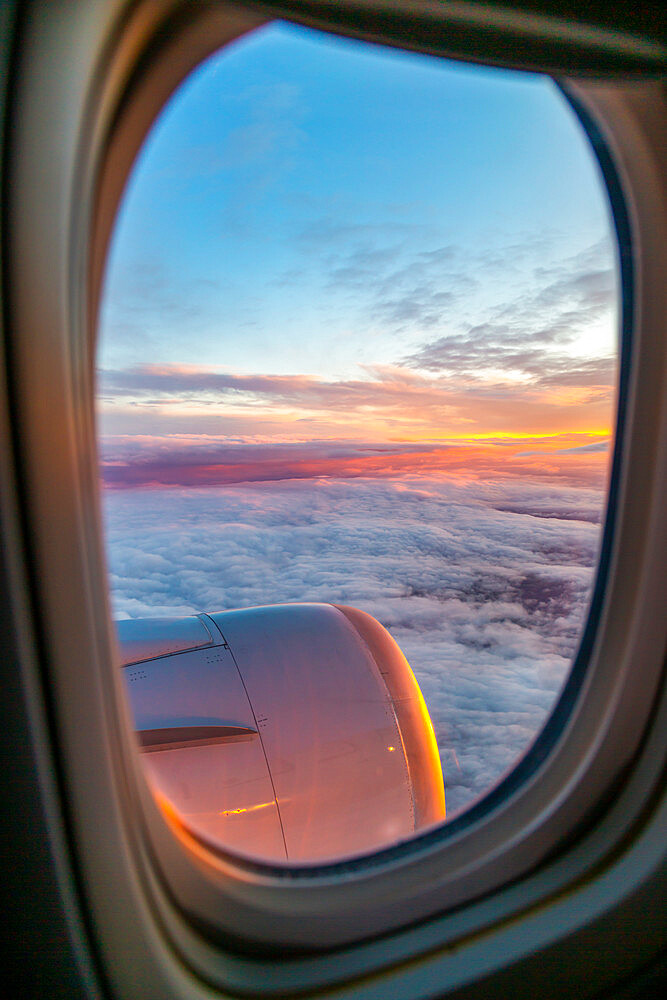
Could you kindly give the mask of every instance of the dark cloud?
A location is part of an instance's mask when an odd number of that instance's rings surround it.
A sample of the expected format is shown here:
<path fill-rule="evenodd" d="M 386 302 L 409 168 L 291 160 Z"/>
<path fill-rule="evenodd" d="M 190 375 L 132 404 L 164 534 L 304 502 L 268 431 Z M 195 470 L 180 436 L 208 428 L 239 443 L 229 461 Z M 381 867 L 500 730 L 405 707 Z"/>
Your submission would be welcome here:
<path fill-rule="evenodd" d="M 188 489 L 108 492 L 105 505 L 112 599 L 117 615 L 134 617 L 179 614 L 299 600 L 333 601 L 363 608 L 385 624 L 403 649 L 417 675 L 434 722 L 445 775 L 450 816 L 493 785 L 529 746 L 553 705 L 574 655 L 585 614 L 597 552 L 602 495 L 597 490 L 514 481 L 461 484 L 420 479 L 393 481 L 296 481 L 202 490 Z"/>

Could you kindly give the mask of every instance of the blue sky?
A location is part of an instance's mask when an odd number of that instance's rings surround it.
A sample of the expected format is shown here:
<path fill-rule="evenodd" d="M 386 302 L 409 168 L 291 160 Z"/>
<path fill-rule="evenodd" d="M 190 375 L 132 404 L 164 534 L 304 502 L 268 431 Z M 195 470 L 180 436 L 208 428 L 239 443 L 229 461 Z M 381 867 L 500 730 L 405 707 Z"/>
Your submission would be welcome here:
<path fill-rule="evenodd" d="M 530 75 L 464 65 L 343 40 L 277 22 L 241 39 L 201 65 L 179 89 L 152 130 L 133 171 L 115 229 L 101 319 L 101 367 L 116 369 L 149 361 L 202 365 L 239 371 L 350 378 L 362 364 L 394 363 L 433 337 L 474 327 L 515 297 L 532 294 L 563 261 L 609 239 L 607 207 L 594 160 L 575 117 L 551 80 Z M 588 323 L 587 339 L 608 354 L 608 331 Z"/>

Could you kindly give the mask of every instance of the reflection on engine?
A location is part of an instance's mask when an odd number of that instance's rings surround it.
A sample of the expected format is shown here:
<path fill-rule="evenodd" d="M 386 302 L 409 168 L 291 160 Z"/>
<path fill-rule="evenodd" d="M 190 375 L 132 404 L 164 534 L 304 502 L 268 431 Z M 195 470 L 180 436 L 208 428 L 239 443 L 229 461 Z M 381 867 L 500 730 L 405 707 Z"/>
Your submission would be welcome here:
<path fill-rule="evenodd" d="M 117 623 L 126 686 L 147 776 L 159 802 L 166 803 L 188 831 L 210 847 L 270 862 L 310 863 L 335 860 L 388 847 L 446 819 L 441 766 L 430 717 L 412 671 L 395 641 L 375 619 L 356 609 L 326 604 L 286 604 L 175 619 L 126 620 Z"/>

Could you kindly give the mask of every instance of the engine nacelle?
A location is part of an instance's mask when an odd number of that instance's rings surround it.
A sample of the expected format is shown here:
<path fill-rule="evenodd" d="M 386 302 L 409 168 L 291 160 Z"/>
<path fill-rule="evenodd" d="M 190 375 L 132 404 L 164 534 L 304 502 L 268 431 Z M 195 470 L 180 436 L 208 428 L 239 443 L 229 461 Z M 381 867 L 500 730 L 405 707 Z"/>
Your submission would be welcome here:
<path fill-rule="evenodd" d="M 182 618 L 129 620 L 117 622 L 126 687 L 149 780 L 193 834 L 213 846 L 271 862 L 305 863 L 339 859 L 387 847 L 445 819 L 444 784 L 432 723 L 414 675 L 393 637 L 374 619 L 360 610 L 327 604 L 285 604 Z"/>

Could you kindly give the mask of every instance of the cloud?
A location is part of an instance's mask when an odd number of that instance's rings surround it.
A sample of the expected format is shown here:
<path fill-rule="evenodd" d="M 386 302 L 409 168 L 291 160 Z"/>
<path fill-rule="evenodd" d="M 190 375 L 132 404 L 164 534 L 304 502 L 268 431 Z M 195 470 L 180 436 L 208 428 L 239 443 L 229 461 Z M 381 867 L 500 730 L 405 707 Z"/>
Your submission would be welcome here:
<path fill-rule="evenodd" d="M 296 418 L 323 420 L 342 437 L 372 432 L 383 439 L 394 436 L 431 438 L 457 432 L 524 433 L 572 432 L 609 425 L 611 409 L 610 377 L 601 367 L 613 368 L 611 361 L 587 368 L 585 363 L 563 359 L 557 362 L 542 361 L 542 379 L 554 376 L 554 386 L 496 378 L 464 377 L 463 372 L 430 375 L 393 364 L 366 366 L 360 370 L 364 377 L 334 380 L 306 375 L 250 374 L 215 371 L 189 366 L 145 364 L 123 369 L 99 371 L 99 392 L 102 406 L 111 412 L 128 405 L 155 410 L 154 421 L 176 419 L 165 410 L 170 406 L 185 418 L 190 407 L 216 407 L 221 416 L 234 411 L 247 419 L 247 434 L 261 433 L 260 424 L 270 416 L 292 424 Z M 488 350 L 486 366 L 507 364 L 508 349 Z M 567 371 L 556 379 L 554 375 L 557 364 Z M 524 359 L 530 352 L 522 349 Z M 512 364 L 519 364 L 514 354 Z"/>
<path fill-rule="evenodd" d="M 273 420 L 292 425 L 297 420 L 307 420 L 326 436 L 432 438 L 468 432 L 541 434 L 609 427 L 617 367 L 613 344 L 615 280 L 610 247 L 604 242 L 566 260 L 535 268 L 530 281 L 515 281 L 513 295 L 487 308 L 478 304 L 459 274 L 447 270 L 462 267 L 462 258 L 452 245 L 414 253 L 370 235 L 361 223 L 358 244 L 331 250 L 326 274 L 329 282 L 365 298 L 383 332 L 386 353 L 381 363 L 349 365 L 346 377 L 333 378 L 308 374 L 245 373 L 180 364 L 142 364 L 99 371 L 100 403 L 110 430 L 120 426 L 130 408 L 151 414 L 151 433 L 183 433 L 194 406 L 198 408 L 210 434 L 213 413 L 247 436 L 262 434 L 261 423 Z M 464 324 L 450 309 L 455 297 L 469 298 L 478 322 Z M 423 342 L 427 330 L 444 325 L 448 332 Z M 410 336 L 390 332 L 405 322 L 412 326 Z M 390 356 L 412 344 L 415 349 L 400 358 Z M 283 437 L 296 436 L 286 428 Z M 138 275 L 138 282 L 153 279 Z"/>
<path fill-rule="evenodd" d="M 466 292 L 471 293 L 476 283 L 463 271 L 460 252 L 452 245 L 440 246 L 428 251 L 413 252 L 402 243 L 379 247 L 367 240 L 352 249 L 341 250 L 330 255 L 327 262 L 328 287 L 336 292 L 360 292 L 368 302 L 367 308 L 375 320 L 400 329 L 409 325 L 427 328 L 441 323 L 452 305 Z"/>
<path fill-rule="evenodd" d="M 106 492 L 104 502 L 112 596 L 116 615 L 133 617 L 180 614 L 303 600 L 330 601 L 360 607 L 377 617 L 393 634 L 416 672 L 434 722 L 445 776 L 450 817 L 482 794 L 525 752 L 553 706 L 575 652 L 586 611 L 600 534 L 599 521 L 603 497 L 599 490 L 518 480 L 470 484 L 417 478 L 396 480 L 283 481 L 211 489 L 131 490 Z"/>
<path fill-rule="evenodd" d="M 522 378 L 537 387 L 588 387 L 593 391 L 608 391 L 615 381 L 615 360 L 613 356 L 612 339 L 617 281 L 609 244 L 603 242 L 550 267 L 535 268 L 532 291 L 515 293 L 512 298 L 494 307 L 488 319 L 469 326 L 462 332 L 449 331 L 444 335 L 425 344 L 406 358 L 403 363 L 417 370 L 454 375 L 461 379 L 474 381 L 488 376 L 489 370 L 495 370 L 498 380 L 504 372 Z M 608 355 L 580 356 L 572 353 L 571 345 L 590 325 L 602 322 L 609 328 L 609 351 Z"/>
<path fill-rule="evenodd" d="M 479 281 L 471 276 L 480 272 L 479 254 L 474 254 L 451 240 L 451 234 L 435 219 L 427 223 L 422 204 L 396 203 L 384 205 L 382 221 L 377 221 L 374 205 L 335 205 L 335 211 L 359 220 L 341 222 L 336 215 L 321 214 L 295 234 L 295 245 L 302 258 L 298 272 L 289 272 L 290 280 L 303 271 L 311 275 L 320 289 L 320 297 L 337 310 L 353 308 L 354 323 L 360 331 L 375 331 L 380 323 L 385 332 L 417 332 L 446 323 L 454 307 L 469 300 L 479 287 Z"/>
<path fill-rule="evenodd" d="M 535 378 L 565 375 L 577 368 L 567 348 L 595 325 L 608 325 L 609 354 L 613 354 L 614 314 L 617 297 L 617 277 L 611 240 L 605 238 L 579 252 L 558 257 L 555 236 L 526 236 L 522 241 L 499 248 L 462 247 L 435 227 L 411 227 L 398 216 L 380 224 L 362 221 L 344 225 L 327 216 L 311 223 L 296 237 L 304 256 L 302 268 L 320 282 L 321 296 L 350 312 L 359 331 L 371 332 L 381 328 L 388 339 L 400 333 L 403 339 L 404 362 L 415 369 L 477 379 L 492 367 L 515 374 L 518 369 Z M 608 362 L 599 370 L 603 385 L 610 385 L 614 369 Z M 584 365 L 577 383 L 584 385 L 592 372 Z"/>
<path fill-rule="evenodd" d="M 514 476 L 600 486 L 606 473 L 606 460 L 599 458 L 606 450 L 597 446 L 557 447 L 581 440 L 575 435 L 561 435 L 550 440 L 538 439 L 538 448 L 525 450 L 526 440 L 434 442 L 369 442 L 338 439 L 285 442 L 231 440 L 206 436 L 158 437 L 129 435 L 105 439 L 101 469 L 102 480 L 110 487 L 226 485 L 235 483 L 327 478 L 389 478 L 399 476 L 429 475 L 435 477 L 485 478 L 500 475 L 506 478 Z"/>
<path fill-rule="evenodd" d="M 610 440 L 605 440 L 569 448 L 559 449 L 557 453 L 561 454 L 603 453 L 608 452 L 611 444 Z"/>

